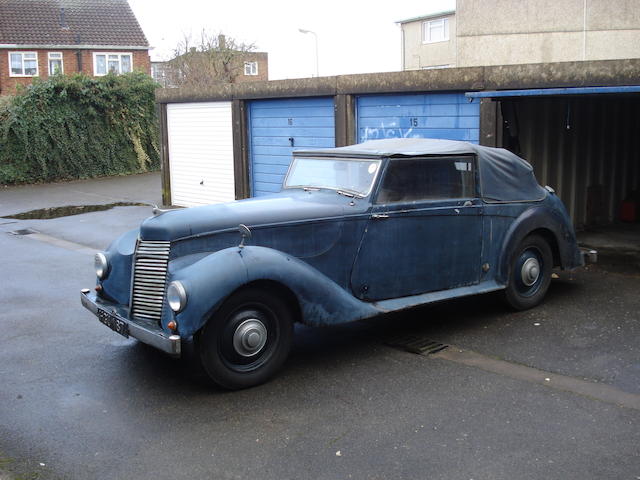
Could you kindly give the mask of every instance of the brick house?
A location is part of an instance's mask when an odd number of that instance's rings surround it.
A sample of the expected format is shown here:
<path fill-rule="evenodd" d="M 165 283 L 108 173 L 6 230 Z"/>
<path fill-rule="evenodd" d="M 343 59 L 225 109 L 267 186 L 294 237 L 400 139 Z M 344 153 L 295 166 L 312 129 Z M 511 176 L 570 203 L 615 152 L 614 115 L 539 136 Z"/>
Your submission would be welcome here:
<path fill-rule="evenodd" d="M 221 49 L 220 58 L 230 60 L 223 78 L 212 77 L 205 79 L 216 84 L 216 80 L 231 83 L 238 83 L 262 81 L 268 81 L 268 52 L 245 51 L 226 49 L 227 41 L 222 33 L 218 38 L 218 45 Z M 155 81 L 164 87 L 176 87 L 180 85 L 181 72 L 175 66 L 174 61 L 183 57 L 181 56 L 169 61 L 151 61 L 151 74 Z M 207 67 L 207 63 L 217 64 L 216 57 L 210 54 L 206 56 L 201 52 L 193 52 L 186 54 L 192 56 L 199 57 L 201 61 L 195 61 L 191 67 L 199 67 L 200 75 L 214 74 L 222 69 L 219 65 Z"/>
<path fill-rule="evenodd" d="M 149 44 L 127 0 L 0 0 L 0 95 L 14 94 L 18 85 L 29 85 L 35 77 L 46 78 L 56 73 L 81 73 L 96 77 L 105 75 L 109 72 L 124 73 L 136 70 L 150 73 Z"/>

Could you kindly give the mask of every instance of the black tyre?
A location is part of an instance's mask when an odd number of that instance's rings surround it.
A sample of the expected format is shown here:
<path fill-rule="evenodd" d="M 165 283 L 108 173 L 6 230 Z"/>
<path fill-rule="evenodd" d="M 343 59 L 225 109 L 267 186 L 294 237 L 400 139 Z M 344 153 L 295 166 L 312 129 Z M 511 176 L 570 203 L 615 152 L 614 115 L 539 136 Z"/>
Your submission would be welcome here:
<path fill-rule="evenodd" d="M 256 386 L 268 380 L 279 370 L 289 354 L 293 335 L 293 318 L 290 310 L 281 298 L 261 289 L 247 288 L 232 295 L 206 324 L 197 339 L 197 352 L 203 368 L 209 377 L 221 387 L 234 390 Z"/>
<path fill-rule="evenodd" d="M 523 240 L 511 259 L 508 284 L 505 293 L 507 302 L 514 308 L 518 310 L 526 310 L 539 304 L 543 299 L 549 287 L 553 265 L 553 258 L 550 246 L 544 238 L 534 234 L 527 237 Z"/>

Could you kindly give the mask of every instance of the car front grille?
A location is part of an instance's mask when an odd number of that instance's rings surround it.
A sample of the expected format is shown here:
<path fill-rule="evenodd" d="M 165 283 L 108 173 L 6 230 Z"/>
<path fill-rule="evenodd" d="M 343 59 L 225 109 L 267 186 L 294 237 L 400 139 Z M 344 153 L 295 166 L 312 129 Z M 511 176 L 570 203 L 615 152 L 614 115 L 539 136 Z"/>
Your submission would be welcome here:
<path fill-rule="evenodd" d="M 134 266 L 131 310 L 133 318 L 160 321 L 162 314 L 166 283 L 170 246 L 170 242 L 160 241 L 144 241 L 140 240 L 137 246 Z"/>

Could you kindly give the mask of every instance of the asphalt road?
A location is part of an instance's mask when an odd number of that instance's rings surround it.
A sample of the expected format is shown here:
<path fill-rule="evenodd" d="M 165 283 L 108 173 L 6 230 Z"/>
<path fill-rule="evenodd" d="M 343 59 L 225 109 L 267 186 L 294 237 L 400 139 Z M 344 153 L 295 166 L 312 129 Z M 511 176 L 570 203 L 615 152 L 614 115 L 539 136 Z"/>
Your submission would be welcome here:
<path fill-rule="evenodd" d="M 109 331 L 79 305 L 79 290 L 94 283 L 91 253 L 150 214 L 150 207 L 119 207 L 110 210 L 48 220 L 0 220 L 0 330 L 0 477 L 59 479 L 152 479 L 205 478 L 228 479 L 385 479 L 394 478 L 465 479 L 640 479 L 640 273 L 603 264 L 554 279 L 546 303 L 531 311 L 515 313 L 503 306 L 498 295 L 471 298 L 330 329 L 296 328 L 295 348 L 282 373 L 266 385 L 239 392 L 224 392 L 208 386 L 188 373 L 187 365 Z M 0 214 L 47 206 L 47 191 L 35 189 L 30 192 L 0 191 Z M 386 345 L 403 334 L 450 344 L 447 355 L 419 355 Z M 105 189 L 102 204 L 114 199 L 154 201 L 153 179 L 145 179 L 150 188 L 133 194 L 120 182 Z M 56 205 L 78 204 L 72 191 L 55 198 Z M 461 350 L 473 353 L 478 362 L 471 366 L 455 354 Z M 14 235 L 9 232 L 29 227 L 41 235 Z"/>

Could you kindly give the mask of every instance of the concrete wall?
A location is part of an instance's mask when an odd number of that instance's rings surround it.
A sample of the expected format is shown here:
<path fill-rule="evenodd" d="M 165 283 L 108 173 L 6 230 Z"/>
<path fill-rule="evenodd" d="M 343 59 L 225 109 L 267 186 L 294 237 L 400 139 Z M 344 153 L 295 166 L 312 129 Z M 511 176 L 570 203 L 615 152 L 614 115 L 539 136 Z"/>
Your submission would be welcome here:
<path fill-rule="evenodd" d="M 449 46 L 453 51 L 451 57 L 456 59 L 453 63 L 458 67 L 543 63 L 615 59 L 640 58 L 640 3 L 636 0 L 457 0 L 455 19 L 455 38 L 452 30 Z M 405 70 L 444 63 L 430 50 L 421 44 L 421 37 L 414 35 L 414 30 L 419 30 L 422 20 L 403 24 L 404 38 Z"/>
<path fill-rule="evenodd" d="M 427 67 L 445 65 L 456 66 L 456 20 L 455 15 L 447 15 L 439 18 L 449 18 L 449 41 L 430 43 L 423 43 L 423 23 L 429 20 L 423 20 L 407 23 L 402 25 L 404 43 L 403 60 L 404 70 L 418 70 Z"/>

